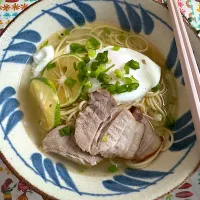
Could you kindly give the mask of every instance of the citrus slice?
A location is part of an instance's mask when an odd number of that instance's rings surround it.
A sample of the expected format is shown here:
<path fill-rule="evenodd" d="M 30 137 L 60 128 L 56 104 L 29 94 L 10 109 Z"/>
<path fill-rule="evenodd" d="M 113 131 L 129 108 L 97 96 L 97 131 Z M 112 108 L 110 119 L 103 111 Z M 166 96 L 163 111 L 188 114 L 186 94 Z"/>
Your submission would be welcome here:
<path fill-rule="evenodd" d="M 70 54 L 66 54 L 60 56 L 56 58 L 50 63 L 47 66 L 42 76 L 48 79 L 55 85 L 60 103 L 61 107 L 69 106 L 71 104 L 75 102 L 80 95 L 82 90 L 82 83 L 80 83 L 77 77 L 78 73 L 74 68 L 75 63 L 77 65 L 81 60 L 80 58 L 74 55 Z"/>
<path fill-rule="evenodd" d="M 59 100 L 56 93 L 56 89 L 53 83 L 47 79 L 43 77 L 39 77 L 41 78 L 33 78 L 30 84 L 30 90 L 32 94 L 35 98 L 41 109 L 41 115 L 40 124 L 44 129 L 45 130 L 49 130 L 59 125 L 60 123 L 60 105 Z"/>

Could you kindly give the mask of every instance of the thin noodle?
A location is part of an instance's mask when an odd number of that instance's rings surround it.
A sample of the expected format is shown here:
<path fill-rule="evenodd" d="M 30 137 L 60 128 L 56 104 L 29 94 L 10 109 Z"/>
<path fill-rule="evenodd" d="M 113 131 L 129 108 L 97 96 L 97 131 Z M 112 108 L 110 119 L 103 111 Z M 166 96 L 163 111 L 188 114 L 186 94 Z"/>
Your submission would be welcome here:
<path fill-rule="evenodd" d="M 144 161 L 140 162 L 133 163 L 135 162 L 131 161 L 127 161 L 125 162 L 127 166 L 132 168 L 139 169 L 143 168 L 147 166 L 153 161 L 155 160 L 162 150 L 163 148 L 163 142 L 162 142 L 160 147 L 157 151 L 156 153 L 155 153 L 150 157 Z"/>

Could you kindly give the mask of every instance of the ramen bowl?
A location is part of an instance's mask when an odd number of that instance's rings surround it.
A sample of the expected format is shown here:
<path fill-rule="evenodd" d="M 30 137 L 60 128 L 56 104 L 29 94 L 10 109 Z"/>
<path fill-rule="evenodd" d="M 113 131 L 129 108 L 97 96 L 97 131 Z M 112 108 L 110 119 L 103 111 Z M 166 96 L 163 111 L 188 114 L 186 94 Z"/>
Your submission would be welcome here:
<path fill-rule="evenodd" d="M 163 6 L 148 0 L 120 1 L 122 0 L 76 0 L 72 1 L 66 0 L 43 0 L 36 3 L 27 9 L 12 22 L 3 33 L 0 40 L 0 143 L 1 157 L 16 176 L 26 181 L 35 191 L 48 198 L 64 200 L 82 200 L 109 199 L 118 200 L 126 198 L 128 200 L 134 199 L 151 200 L 156 199 L 164 195 L 178 186 L 195 171 L 199 163 L 199 159 L 191 113 L 190 111 L 180 64 L 177 53 L 177 50 L 167 9 Z M 40 44 L 51 35 L 56 32 L 74 26 L 81 26 L 94 22 L 101 22 L 115 25 L 126 31 L 133 31 L 140 34 L 150 42 L 156 46 L 165 58 L 167 65 L 172 72 L 176 80 L 177 94 L 178 98 L 176 122 L 172 130 L 174 134 L 174 142 L 168 151 L 161 153 L 157 159 L 147 167 L 143 169 L 132 169 L 123 167 L 114 173 L 108 173 L 106 164 L 102 163 L 99 167 L 95 167 L 85 171 L 77 171 L 74 164 L 61 157 L 45 154 L 39 150 L 37 140 L 32 137 L 33 133 L 28 129 L 32 122 L 25 120 L 28 107 L 25 106 L 24 100 L 20 96 L 21 91 L 26 96 L 26 91 L 21 90 L 21 76 L 25 79 L 29 78 L 22 75 L 25 69 L 29 68 L 32 61 L 32 56 Z M 193 31 L 187 27 L 195 55 L 200 65 L 200 42 Z"/>

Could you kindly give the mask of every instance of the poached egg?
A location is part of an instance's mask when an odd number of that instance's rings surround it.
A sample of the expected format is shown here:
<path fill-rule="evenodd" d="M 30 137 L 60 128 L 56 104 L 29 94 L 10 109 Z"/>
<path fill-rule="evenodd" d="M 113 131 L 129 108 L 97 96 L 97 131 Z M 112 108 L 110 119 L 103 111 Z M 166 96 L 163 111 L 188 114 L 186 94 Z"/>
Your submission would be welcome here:
<path fill-rule="evenodd" d="M 129 74 L 125 74 L 124 77 L 129 77 L 133 76 L 138 82 L 139 83 L 139 87 L 137 89 L 130 92 L 126 92 L 119 94 L 115 94 L 113 95 L 118 104 L 125 104 L 130 103 L 134 101 L 140 100 L 142 98 L 153 88 L 158 85 L 159 82 L 161 77 L 161 68 L 154 62 L 149 58 L 141 53 L 138 52 L 131 49 L 123 48 L 121 48 L 117 51 L 113 50 L 113 46 L 109 46 L 107 47 L 97 51 L 97 53 L 101 53 L 105 51 L 108 51 L 108 59 L 112 61 L 111 63 L 106 66 L 107 67 L 108 67 L 114 64 L 115 66 L 108 71 L 107 74 L 113 79 L 109 82 L 114 85 L 117 80 L 122 83 L 124 83 L 114 76 L 114 70 L 118 69 L 123 71 L 124 70 L 124 66 L 128 61 L 133 60 L 138 62 L 140 67 L 139 69 L 135 70 L 130 68 L 130 70 Z M 101 83 L 95 78 L 89 78 L 92 83 L 92 88 L 89 89 L 89 92 L 92 92 L 100 88 L 101 88 Z"/>

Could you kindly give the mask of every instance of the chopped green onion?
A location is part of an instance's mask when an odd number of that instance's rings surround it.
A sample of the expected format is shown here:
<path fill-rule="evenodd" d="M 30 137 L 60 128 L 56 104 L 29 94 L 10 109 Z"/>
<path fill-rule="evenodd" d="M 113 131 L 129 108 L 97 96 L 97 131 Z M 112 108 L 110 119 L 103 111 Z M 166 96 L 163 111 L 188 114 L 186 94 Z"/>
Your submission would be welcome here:
<path fill-rule="evenodd" d="M 113 85 L 114 84 L 109 84 L 109 82 L 103 82 L 105 83 L 101 84 L 101 87 L 106 89 L 112 94 L 120 94 L 126 92 L 130 92 L 137 89 L 139 86 L 139 84 L 137 80 L 132 76 L 131 78 L 127 77 L 123 78 L 123 81 L 126 83 L 121 85 L 119 81 L 115 81 L 117 82 Z"/>
<path fill-rule="evenodd" d="M 87 72 L 83 71 L 79 71 L 78 75 L 77 76 L 80 83 L 84 82 L 87 77 Z"/>
<path fill-rule="evenodd" d="M 175 121 L 171 113 L 170 113 L 168 114 L 167 114 L 166 118 L 165 125 L 167 128 L 172 129 L 175 123 Z"/>
<path fill-rule="evenodd" d="M 77 67 L 79 71 L 78 76 L 77 76 L 79 80 L 79 82 L 81 82 L 85 81 L 86 77 L 87 79 L 88 73 L 87 67 L 85 63 L 86 62 L 80 61 L 77 66 Z"/>
<path fill-rule="evenodd" d="M 96 78 L 98 74 L 96 71 L 91 71 L 90 74 L 91 79 L 92 78 Z"/>
<path fill-rule="evenodd" d="M 121 50 L 120 49 L 120 47 L 118 46 L 114 46 L 112 49 L 112 50 L 117 51 Z"/>
<path fill-rule="evenodd" d="M 139 62 L 132 60 L 129 61 L 124 65 L 135 70 L 139 69 L 140 68 L 139 63 Z"/>
<path fill-rule="evenodd" d="M 93 62 L 92 61 L 91 67 L 90 65 L 91 71 L 96 71 L 98 69 L 99 63 L 100 62 L 95 62 L 97 61 Z"/>
<path fill-rule="evenodd" d="M 114 72 L 115 76 L 118 78 L 123 78 L 124 76 L 124 72 L 118 69 L 117 68 Z"/>
<path fill-rule="evenodd" d="M 56 63 L 51 63 L 47 64 L 46 68 L 48 69 L 46 70 L 49 70 L 56 67 Z"/>
<path fill-rule="evenodd" d="M 120 86 L 120 82 L 118 81 L 116 81 L 115 85 L 116 87 Z"/>
<path fill-rule="evenodd" d="M 80 54 L 88 54 L 87 50 L 84 45 L 76 43 L 72 43 L 71 45 L 70 43 L 70 51 L 71 53 Z"/>
<path fill-rule="evenodd" d="M 89 57 L 94 58 L 96 54 L 96 50 L 90 49 L 89 48 L 88 53 Z"/>
<path fill-rule="evenodd" d="M 105 74 L 103 78 L 104 83 L 109 83 L 111 79 L 111 77 L 109 75 Z"/>
<path fill-rule="evenodd" d="M 129 66 L 125 65 L 124 68 L 126 74 L 129 74 L 130 73 L 130 69 Z"/>
<path fill-rule="evenodd" d="M 130 83 L 132 84 L 128 84 L 128 89 L 127 90 L 128 92 L 132 92 L 132 91 L 137 89 L 139 87 L 139 83 Z"/>
<path fill-rule="evenodd" d="M 103 80 L 105 73 L 101 72 L 100 72 L 98 76 L 97 75 L 97 79 L 100 80 L 98 81 L 103 83 L 104 82 L 104 78 Z"/>
<path fill-rule="evenodd" d="M 116 87 L 116 90 L 117 94 L 120 94 L 128 91 L 128 88 L 126 84 L 122 85 L 120 85 Z"/>
<path fill-rule="evenodd" d="M 73 128 L 69 126 L 68 126 L 61 128 L 59 131 L 61 137 L 66 136 L 70 136 L 72 134 L 73 130 Z"/>
<path fill-rule="evenodd" d="M 81 95 L 81 98 L 84 100 L 89 100 L 88 92 L 89 91 L 84 89 Z"/>
<path fill-rule="evenodd" d="M 106 65 L 104 64 L 100 64 L 98 69 L 100 73 L 101 72 L 106 72 L 107 68 L 106 70 Z"/>
<path fill-rule="evenodd" d="M 77 66 L 78 70 L 83 71 L 84 69 L 84 72 L 87 68 L 86 64 L 84 63 L 86 62 L 80 61 Z"/>
<path fill-rule="evenodd" d="M 66 78 L 65 82 L 64 83 L 71 89 L 73 86 L 74 88 L 74 84 L 75 85 L 77 81 L 71 78 Z"/>
<path fill-rule="evenodd" d="M 107 142 L 108 140 L 108 134 L 105 134 L 102 139 L 102 142 Z"/>
<path fill-rule="evenodd" d="M 82 58 L 86 64 L 90 61 L 90 60 L 89 56 L 86 56 Z"/>
<path fill-rule="evenodd" d="M 105 73 L 104 72 L 100 72 L 97 78 L 100 82 L 106 83 L 110 83 L 109 82 L 111 79 L 111 77 Z"/>
<path fill-rule="evenodd" d="M 83 85 L 88 88 L 92 88 L 92 82 L 90 81 L 88 81 Z"/>
<path fill-rule="evenodd" d="M 110 165 L 112 166 L 108 167 L 108 171 L 111 173 L 115 173 L 118 169 L 117 165 Z"/>
<path fill-rule="evenodd" d="M 96 50 L 100 48 L 100 42 L 93 37 L 91 37 L 91 39 L 90 37 L 86 43 L 86 47 L 87 49 L 91 49 Z"/>
<path fill-rule="evenodd" d="M 130 78 L 133 84 L 134 83 L 138 83 L 138 79 L 137 81 L 132 75 Z"/>
<path fill-rule="evenodd" d="M 73 66 L 75 71 L 79 70 L 78 69 L 75 61 L 73 64 Z"/>
<path fill-rule="evenodd" d="M 46 41 L 41 45 L 39 49 L 41 49 L 48 45 L 48 40 Z"/>
<path fill-rule="evenodd" d="M 103 83 L 102 85 L 101 83 L 101 87 L 107 89 L 111 94 L 115 94 L 116 92 L 116 86 L 113 84 L 107 84 Z"/>
<path fill-rule="evenodd" d="M 112 65 L 108 68 L 104 70 L 104 72 L 108 72 L 109 70 L 115 66 L 115 64 Z"/>
<path fill-rule="evenodd" d="M 116 93 L 116 89 L 115 85 L 111 84 L 111 85 L 107 87 L 107 89 L 111 94 L 115 94 Z"/>
<path fill-rule="evenodd" d="M 159 89 L 160 91 L 161 85 L 159 82 L 155 87 L 150 90 L 153 92 L 157 92 Z"/>
<path fill-rule="evenodd" d="M 132 75 L 129 79 L 129 77 L 124 77 L 123 80 L 126 84 L 138 83 L 138 82 Z"/>
<path fill-rule="evenodd" d="M 91 69 L 92 67 L 91 71 L 92 70 L 90 74 L 90 78 L 91 77 L 95 78 L 99 76 L 98 75 L 102 72 L 105 72 L 106 70 L 106 65 L 104 64 L 100 64 L 100 66 L 98 62 L 93 62 L 91 65 Z M 93 71 L 94 70 L 96 71 Z"/>
<path fill-rule="evenodd" d="M 131 84 L 132 82 L 131 78 L 127 77 L 124 77 L 123 80 L 126 84 Z"/>
<path fill-rule="evenodd" d="M 104 32 L 106 35 L 110 35 L 111 33 L 110 29 L 106 27 L 104 28 Z"/>
<path fill-rule="evenodd" d="M 103 53 L 98 53 L 97 58 L 96 56 L 96 60 L 100 63 L 106 64 L 108 61 L 108 51 L 104 51 Z"/>

